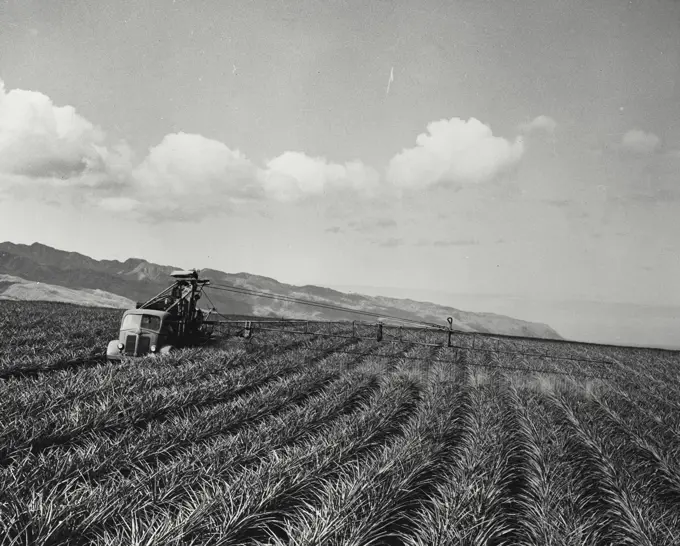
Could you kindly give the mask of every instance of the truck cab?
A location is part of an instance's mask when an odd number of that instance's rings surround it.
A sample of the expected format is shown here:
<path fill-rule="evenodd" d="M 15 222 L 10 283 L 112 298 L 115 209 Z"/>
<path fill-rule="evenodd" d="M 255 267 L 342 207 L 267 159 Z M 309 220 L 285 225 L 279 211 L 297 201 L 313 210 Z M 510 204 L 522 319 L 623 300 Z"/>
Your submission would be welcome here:
<path fill-rule="evenodd" d="M 153 354 L 167 354 L 176 346 L 176 331 L 175 318 L 170 312 L 148 309 L 132 309 L 125 312 L 122 318 L 118 340 L 110 341 L 107 348 L 107 360 L 120 360 L 124 357 L 138 357 Z"/>

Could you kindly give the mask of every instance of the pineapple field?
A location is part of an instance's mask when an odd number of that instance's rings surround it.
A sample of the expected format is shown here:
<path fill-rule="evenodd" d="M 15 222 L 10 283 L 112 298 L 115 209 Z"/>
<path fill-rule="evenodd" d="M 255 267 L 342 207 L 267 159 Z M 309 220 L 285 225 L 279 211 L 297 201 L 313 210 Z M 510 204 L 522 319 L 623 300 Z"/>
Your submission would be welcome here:
<path fill-rule="evenodd" d="M 0 545 L 352 545 L 594 545 L 668 546 L 680 544 L 680 356 L 677 352 L 554 342 L 479 338 L 474 346 L 461 337 L 449 348 L 443 336 L 422 332 L 423 343 L 272 332 L 257 333 L 250 339 L 228 336 L 200 348 L 184 349 L 167 356 L 107 363 L 104 356 L 108 340 L 116 337 L 121 311 L 52 303 L 0 302 Z"/>

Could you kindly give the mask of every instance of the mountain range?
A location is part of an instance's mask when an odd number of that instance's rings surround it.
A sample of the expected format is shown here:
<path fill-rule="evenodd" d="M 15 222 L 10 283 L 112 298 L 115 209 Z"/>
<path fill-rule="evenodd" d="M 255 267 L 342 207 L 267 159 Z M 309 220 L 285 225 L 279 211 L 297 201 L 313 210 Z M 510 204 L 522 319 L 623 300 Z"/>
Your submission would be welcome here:
<path fill-rule="evenodd" d="M 182 267 L 155 264 L 139 258 L 131 258 L 122 262 L 115 260 L 96 260 L 82 254 L 60 250 L 38 243 L 28 245 L 0 242 L 0 299 L 65 301 L 82 305 L 122 308 L 134 307 L 135 301 L 144 301 L 158 293 L 172 283 L 171 272 Z M 201 269 L 201 276 L 209 279 L 217 285 L 237 287 L 378 314 L 387 318 L 391 316 L 446 325 L 446 317 L 453 317 L 453 327 L 458 330 L 545 338 L 562 339 L 557 332 L 545 324 L 525 321 L 494 313 L 469 312 L 433 303 L 396 298 L 347 293 L 319 286 L 297 286 L 281 283 L 272 278 L 246 273 L 229 273 L 212 269 Z M 288 302 L 262 296 L 253 296 L 208 288 L 202 306 L 208 308 L 213 306 L 226 315 L 298 318 L 313 320 L 362 320 L 367 318 L 349 312 Z"/>

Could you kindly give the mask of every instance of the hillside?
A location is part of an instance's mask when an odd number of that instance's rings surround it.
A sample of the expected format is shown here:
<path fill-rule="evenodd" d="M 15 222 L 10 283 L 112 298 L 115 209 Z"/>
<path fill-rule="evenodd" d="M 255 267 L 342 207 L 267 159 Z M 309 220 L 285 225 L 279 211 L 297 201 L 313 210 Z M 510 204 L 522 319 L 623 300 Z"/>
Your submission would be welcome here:
<path fill-rule="evenodd" d="M 134 307 L 135 302 L 125 297 L 98 289 L 75 289 L 28 280 L 10 275 L 0 274 L 0 299 L 23 301 L 49 301 L 70 303 L 90 307 L 107 307 L 124 309 Z"/>
<path fill-rule="evenodd" d="M 154 264 L 139 258 L 131 258 L 123 262 L 112 260 L 96 260 L 82 254 L 55 249 L 41 244 L 23 245 L 6 242 L 0 244 L 0 274 L 15 276 L 24 281 L 40 282 L 56 288 L 37 290 L 21 283 L 8 294 L 0 293 L 0 298 L 10 299 L 16 293 L 31 294 L 37 299 L 49 299 L 58 286 L 60 295 L 67 297 L 70 293 L 74 299 L 60 301 L 103 301 L 110 297 L 102 294 L 119 296 L 130 301 L 142 301 L 151 297 L 168 286 L 170 271 L 184 267 Z M 498 314 L 467 312 L 451 307 L 412 300 L 344 293 L 336 290 L 312 285 L 296 286 L 278 282 L 274 279 L 243 272 L 229 273 L 212 269 L 203 269 L 202 274 L 218 285 L 230 285 L 374 313 L 384 316 L 395 316 L 445 325 L 447 317 L 452 316 L 454 328 L 461 330 L 560 339 L 559 334 L 545 324 L 525 321 Z M 285 302 L 265 297 L 256 297 L 209 288 L 206 294 L 215 307 L 223 313 L 267 317 L 277 316 L 315 320 L 350 320 L 363 318 L 351 313 Z M 100 291 L 98 300 L 93 291 Z"/>

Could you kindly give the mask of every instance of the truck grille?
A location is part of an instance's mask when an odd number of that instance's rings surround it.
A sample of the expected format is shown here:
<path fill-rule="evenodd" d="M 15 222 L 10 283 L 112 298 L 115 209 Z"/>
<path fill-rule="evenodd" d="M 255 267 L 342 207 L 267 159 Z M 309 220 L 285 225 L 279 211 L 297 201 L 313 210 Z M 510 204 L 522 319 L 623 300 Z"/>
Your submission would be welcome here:
<path fill-rule="evenodd" d="M 138 340 L 137 351 L 137 355 L 141 355 L 145 354 L 149 352 L 150 342 L 150 337 L 140 336 Z"/>
<path fill-rule="evenodd" d="M 135 353 L 136 339 L 137 336 L 133 335 L 129 335 L 126 337 L 125 348 L 125 353 L 133 355 Z"/>
<path fill-rule="evenodd" d="M 126 338 L 124 351 L 126 355 L 133 356 L 141 356 L 149 352 L 150 344 L 150 338 L 145 336 L 129 335 Z"/>

